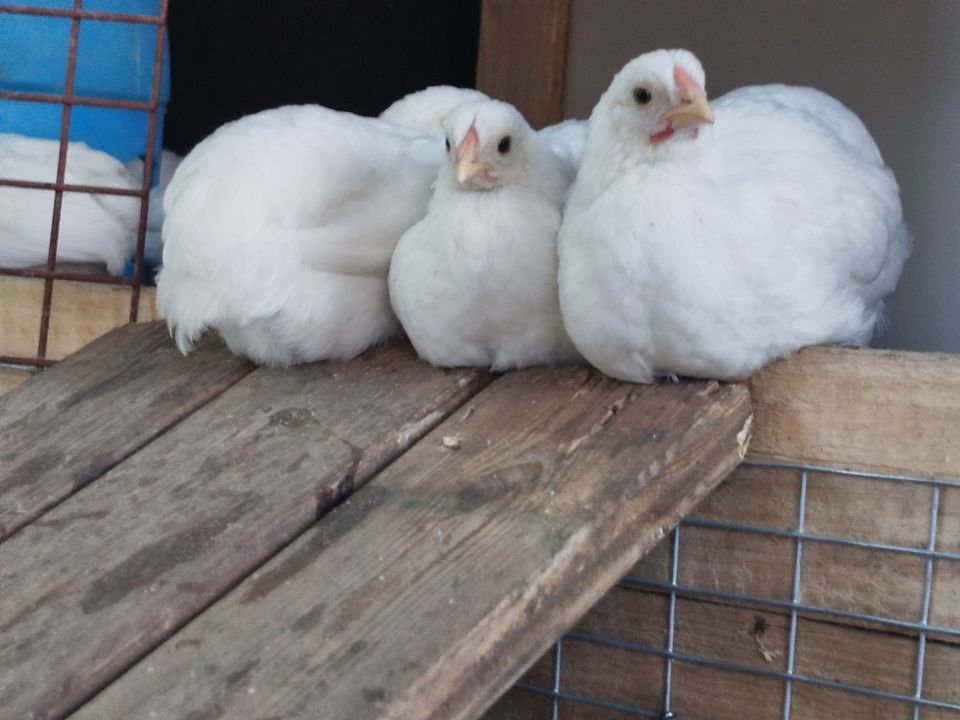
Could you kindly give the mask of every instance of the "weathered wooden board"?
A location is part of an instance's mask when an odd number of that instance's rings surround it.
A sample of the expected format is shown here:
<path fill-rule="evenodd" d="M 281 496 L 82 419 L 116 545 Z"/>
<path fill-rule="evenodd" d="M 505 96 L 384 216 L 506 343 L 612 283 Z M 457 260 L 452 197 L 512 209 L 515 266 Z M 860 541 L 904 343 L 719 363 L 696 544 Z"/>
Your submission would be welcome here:
<path fill-rule="evenodd" d="M 219 342 L 210 337 L 188 359 L 179 354 L 162 323 L 129 325 L 115 331 L 26 384 L 0 397 L 0 541 L 151 441 L 186 416 L 214 398 L 252 370 L 251 364 L 229 353 Z"/>
<path fill-rule="evenodd" d="M 284 370 L 258 369 L 128 460 L 0 545 L 0 586 L 4 587 L 0 618 L 0 707 L 12 717 L 55 718 L 73 709 L 303 531 L 339 499 L 349 494 L 486 383 L 483 371 L 439 371 L 418 360 L 407 346 L 376 349 L 350 362 L 316 364 Z M 148 359 L 143 370 L 156 381 L 166 371 Z M 53 369 L 55 380 L 79 365 L 76 360 Z M 170 393 L 170 381 L 159 385 Z M 124 717 L 108 711 L 103 717 Z"/>
<path fill-rule="evenodd" d="M 750 454 L 755 457 L 882 470 L 925 476 L 960 479 L 960 356 L 938 354 L 812 347 L 764 369 L 748 382 L 756 405 L 757 435 Z"/>
<path fill-rule="evenodd" d="M 105 718 L 315 717 L 327 720 L 377 718 L 454 720 L 477 717 L 630 566 L 742 458 L 749 433 L 750 411 L 745 388 L 707 383 L 637 387 L 621 384 L 580 369 L 564 371 L 532 370 L 505 375 L 290 546 L 79 711 L 76 720 Z"/>
<path fill-rule="evenodd" d="M 132 290 L 128 287 L 96 283 L 56 280 L 52 298 L 47 353 L 49 359 L 60 360 L 113 329 L 128 324 Z M 37 352 L 44 286 L 42 279 L 7 276 L 0 276 L 0 355 L 24 357 L 33 357 Z M 155 306 L 155 288 L 146 287 L 141 290 L 138 320 L 142 322 L 157 320 L 159 316 Z"/>
<path fill-rule="evenodd" d="M 0 396 L 11 390 L 21 385 L 32 377 L 32 373 L 28 370 L 24 370 L 8 367 L 0 367 Z"/>
<path fill-rule="evenodd" d="M 570 7 L 570 0 L 483 0 L 477 67 L 477 88 L 494 97 L 514 104 L 534 129 L 561 121 Z"/>
<path fill-rule="evenodd" d="M 749 383 L 756 416 L 751 457 L 950 478 L 960 477 L 957 444 L 960 439 L 960 357 L 833 348 L 810 348 L 763 371 Z M 808 532 L 923 549 L 928 540 L 932 492 L 930 487 L 826 473 L 809 473 L 804 527 Z M 923 559 L 834 544 L 806 542 L 801 570 L 802 601 L 914 621 L 922 614 Z M 912 695 L 917 649 L 915 631 L 810 614 L 801 616 L 796 666 L 811 675 Z M 680 584 L 789 601 L 792 592 L 794 540 L 688 526 L 681 532 Z M 758 668 L 784 669 L 790 616 L 783 610 L 746 602 L 678 600 L 676 649 Z M 800 489 L 800 471 L 741 466 L 691 513 L 690 519 L 791 531 L 797 527 Z M 674 705 L 683 717 L 766 719 L 782 716 L 783 682 L 679 663 L 674 667 Z M 647 655 L 643 671 L 623 673 L 625 650 L 565 641 L 560 689 L 627 703 L 649 701 L 659 687 L 649 679 L 662 676 L 663 658 Z M 577 626 L 586 633 L 663 648 L 667 630 L 666 595 L 619 590 L 605 597 Z M 845 717 L 854 720 L 913 716 L 909 705 L 799 684 L 794 687 L 793 718 Z M 924 695 L 960 703 L 960 647 L 954 637 L 929 633 Z M 930 619 L 933 624 L 960 628 L 960 562 L 935 561 Z M 960 551 L 960 490 L 943 489 L 940 496 L 937 550 Z M 629 574 L 666 583 L 670 577 L 671 543 L 663 541 L 639 562 Z M 561 702 L 561 717 L 610 718 L 629 715 Z M 514 702 L 530 702 L 520 690 L 503 699 L 489 720 L 516 718 Z M 957 713 L 924 709 L 923 717 L 957 717 Z M 660 695 L 648 708 L 661 708 Z"/>

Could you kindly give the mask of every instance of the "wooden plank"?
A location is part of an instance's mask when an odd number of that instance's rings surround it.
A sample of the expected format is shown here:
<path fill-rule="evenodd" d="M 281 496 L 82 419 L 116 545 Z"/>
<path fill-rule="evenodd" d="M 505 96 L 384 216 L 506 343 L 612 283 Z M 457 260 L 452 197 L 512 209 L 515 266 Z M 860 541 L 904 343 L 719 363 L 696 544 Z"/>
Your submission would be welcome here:
<path fill-rule="evenodd" d="M 830 348 L 809 348 L 762 371 L 749 382 L 757 419 L 750 454 L 756 459 L 840 466 L 950 479 L 959 477 L 960 356 Z M 931 487 L 815 472 L 808 475 L 805 531 L 860 541 L 926 548 L 932 497 Z M 806 542 L 801 570 L 802 601 L 915 622 L 922 614 L 923 558 L 834 544 Z M 918 650 L 915 631 L 821 615 L 802 615 L 797 660 L 808 673 L 913 694 L 910 684 Z M 791 599 L 794 540 L 716 529 L 687 527 L 682 532 L 679 580 L 682 585 L 783 600 Z M 760 617 L 765 628 L 763 642 L 774 669 L 783 670 L 789 616 L 786 611 L 744 601 L 726 600 L 700 604 L 710 611 L 692 612 L 692 599 L 678 601 L 678 649 L 751 666 L 767 664 L 749 623 Z M 791 532 L 797 527 L 800 475 L 798 470 L 742 466 L 691 514 L 690 519 Z M 678 663 L 673 687 L 690 717 L 735 717 L 750 720 L 780 716 L 783 697 L 783 681 L 757 682 L 754 677 Z M 793 717 L 879 718 L 912 716 L 907 705 L 799 684 L 795 686 Z M 580 624 L 598 624 L 598 634 L 625 641 L 642 632 L 644 644 L 661 648 L 668 625 L 663 609 L 648 602 L 619 603 L 616 591 L 600 605 L 611 621 L 599 624 L 593 611 Z M 622 659 L 594 654 L 580 669 L 563 669 L 584 696 L 624 699 L 651 689 L 641 680 L 620 680 Z M 955 702 L 960 666 L 956 638 L 930 632 L 924 689 L 928 696 Z M 960 628 L 960 561 L 935 561 L 929 621 L 937 625 Z M 946 488 L 940 491 L 937 550 L 960 552 L 960 489 Z M 631 575 L 668 583 L 671 569 L 671 544 L 663 541 L 631 570 Z M 581 707 L 580 716 L 601 718 L 608 712 Z M 936 711 L 926 709 L 923 717 L 941 717 Z M 661 658 L 648 656 L 653 669 Z M 664 595 L 652 595 L 662 605 Z"/>
<path fill-rule="evenodd" d="M 129 287 L 75 281 L 55 280 L 51 309 L 47 353 L 48 359 L 59 360 L 78 350 L 109 331 L 128 323 L 131 291 Z M 8 276 L 0 276 L 0 355 L 23 357 L 34 357 L 37 350 L 44 284 L 40 279 Z M 160 319 L 155 304 L 155 288 L 146 287 L 141 290 L 139 305 L 139 322 L 147 322 Z"/>
<path fill-rule="evenodd" d="M 757 432 L 751 451 L 752 457 L 869 469 L 924 476 L 960 479 L 960 370 L 960 356 L 952 355 L 822 347 L 811 347 L 767 367 L 748 382 L 756 408 Z"/>
<path fill-rule="evenodd" d="M 565 65 L 571 0 L 483 0 L 477 68 L 477 88 L 491 96 L 514 104 L 535 129 L 563 120 L 563 93 L 565 81 Z"/>
<path fill-rule="evenodd" d="M 29 370 L 9 367 L 0 367 L 0 396 L 29 380 L 33 375 Z"/>
<path fill-rule="evenodd" d="M 162 323 L 129 325 L 110 333 L 30 382 L 0 397 L 0 541 L 126 458 L 235 383 L 253 369 L 251 364 L 230 354 L 219 342 L 210 337 L 187 359 L 179 354 Z"/>
<path fill-rule="evenodd" d="M 578 368 L 566 371 L 532 370 L 505 375 L 471 401 L 471 410 L 445 423 L 246 581 L 81 709 L 76 719 L 126 718 L 277 717 L 457 719 L 477 717 L 656 540 L 741 460 L 749 432 L 750 408 L 745 388 L 707 383 L 637 387 L 621 384 Z M 442 437 L 458 437 L 459 451 L 443 447 Z"/>
<path fill-rule="evenodd" d="M 446 371 L 430 368 L 404 346 L 376 349 L 350 362 L 317 364 L 288 369 L 258 369 L 146 448 L 0 546 L 0 585 L 6 590 L 0 617 L 0 694 L 11 717 L 57 717 L 71 710 L 303 531 L 338 500 L 349 494 L 486 383 L 486 373 L 474 370 Z"/>

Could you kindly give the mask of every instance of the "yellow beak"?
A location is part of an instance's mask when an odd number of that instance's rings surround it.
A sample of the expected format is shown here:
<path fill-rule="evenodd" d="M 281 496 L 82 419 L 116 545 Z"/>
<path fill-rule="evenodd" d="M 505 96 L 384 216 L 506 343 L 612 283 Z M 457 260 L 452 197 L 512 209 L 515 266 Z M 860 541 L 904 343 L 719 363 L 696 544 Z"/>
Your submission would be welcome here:
<path fill-rule="evenodd" d="M 455 175 L 457 182 L 462 184 L 467 180 L 491 169 L 489 165 L 479 161 L 477 147 L 479 140 L 475 130 L 472 126 L 468 131 L 458 150 L 457 159 L 455 166 Z"/>
<path fill-rule="evenodd" d="M 688 127 L 703 124 L 713 124 L 714 116 L 705 91 L 698 87 L 691 87 L 682 89 L 680 96 L 680 104 L 664 113 L 658 118 L 658 122 L 663 123 L 671 122 L 674 127 Z"/>

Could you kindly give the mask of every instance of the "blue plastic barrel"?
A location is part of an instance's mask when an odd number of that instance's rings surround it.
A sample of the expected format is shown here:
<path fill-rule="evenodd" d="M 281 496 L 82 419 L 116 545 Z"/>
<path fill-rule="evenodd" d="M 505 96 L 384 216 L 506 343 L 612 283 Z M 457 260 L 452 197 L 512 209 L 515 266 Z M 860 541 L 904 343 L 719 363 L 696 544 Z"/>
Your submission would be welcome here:
<path fill-rule="evenodd" d="M 74 96 L 149 102 L 151 93 L 157 26 L 85 19 L 80 21 Z M 3 90 L 48 94 L 63 94 L 65 86 L 71 19 L 0 13 L 0 86 Z M 148 123 L 148 111 L 73 105 L 69 133 L 71 141 L 82 141 L 125 162 L 145 154 Z M 59 139 L 63 106 L 59 104 L 0 99 L 0 131 L 52 139 Z M 150 15 L 157 15 L 159 0 L 85 0 L 83 10 Z M 162 145 L 163 118 L 170 91 L 169 54 L 165 46 L 159 107 L 157 113 L 155 154 L 158 158 Z M 69 10 L 73 8 L 73 0 L 19 0 L 15 5 Z"/>

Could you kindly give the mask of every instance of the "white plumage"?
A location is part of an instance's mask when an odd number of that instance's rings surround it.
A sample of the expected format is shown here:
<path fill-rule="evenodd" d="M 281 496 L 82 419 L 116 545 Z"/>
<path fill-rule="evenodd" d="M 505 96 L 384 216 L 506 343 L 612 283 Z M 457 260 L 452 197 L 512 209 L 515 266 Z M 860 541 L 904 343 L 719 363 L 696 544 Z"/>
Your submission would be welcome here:
<path fill-rule="evenodd" d="M 569 167 L 509 104 L 490 100 L 458 106 L 443 122 L 447 135 L 448 161 L 442 166 L 426 217 L 403 235 L 393 256 L 389 278 L 391 302 L 418 353 L 433 364 L 444 366 L 488 366 L 498 369 L 580 360 L 562 327 L 556 288 L 556 234 L 560 224 L 560 207 L 573 174 Z"/>
<path fill-rule="evenodd" d="M 63 192 L 57 254 L 58 261 L 105 263 L 110 273 L 121 274 L 129 254 L 131 234 L 136 232 L 140 209 L 140 198 L 126 196 Z M 25 267 L 47 263 L 55 191 L 0 186 L 0 266 Z M 0 134 L 0 178 L 52 183 L 56 180 L 60 141 L 32 138 L 14 134 Z M 90 148 L 83 142 L 70 142 L 68 146 L 64 181 L 69 184 L 137 190 L 140 186 L 120 161 L 110 155 Z"/>
<path fill-rule="evenodd" d="M 425 214 L 432 184 L 443 156 L 442 142 L 435 137 L 385 121 L 314 106 L 288 106 L 251 115 L 223 126 L 202 142 L 182 162 L 165 194 L 164 265 L 158 279 L 158 304 L 182 351 L 187 352 L 206 327 L 218 330 L 231 349 L 264 364 L 284 365 L 327 358 L 347 358 L 395 334 L 399 329 L 389 305 L 386 278 L 391 253 L 401 234 Z"/>
<path fill-rule="evenodd" d="M 557 155 L 562 158 L 576 171 L 580 165 L 588 131 L 588 123 L 582 120 L 568 119 L 554 125 L 548 126 L 540 130 L 539 133 Z"/>
<path fill-rule="evenodd" d="M 411 93 L 396 101 L 380 114 L 381 119 L 424 131 L 441 138 L 445 137 L 441 122 L 447 113 L 460 104 L 488 99 L 486 95 L 479 90 L 442 85 L 429 87 L 417 92 Z"/>
<path fill-rule="evenodd" d="M 812 343 L 866 344 L 882 310 L 881 298 L 893 290 L 909 248 L 896 181 L 860 120 L 839 102 L 814 89 L 779 86 L 747 87 L 707 104 L 702 66 L 689 51 L 674 50 L 644 54 L 626 65 L 594 108 L 581 170 L 571 190 L 559 239 L 561 307 L 569 334 L 588 360 L 607 373 L 624 380 L 648 382 L 656 375 L 672 373 L 726 379 L 746 377 L 770 360 Z"/>
<path fill-rule="evenodd" d="M 451 110 L 462 104 L 491 99 L 479 90 L 449 86 L 434 86 L 409 94 L 398 100 L 381 113 L 379 118 L 428 132 L 441 138 L 446 135 L 441 121 Z M 587 121 L 569 119 L 538 131 L 556 155 L 563 159 L 575 170 L 579 165 L 587 135 Z"/>
<path fill-rule="evenodd" d="M 165 192 L 177 168 L 182 161 L 182 157 L 171 151 L 164 149 L 161 154 L 159 164 L 158 183 L 150 189 L 148 215 L 144 249 L 144 261 L 158 266 L 162 260 L 162 238 L 161 233 L 164 217 L 163 200 Z M 138 183 L 142 181 L 144 163 L 143 159 L 138 158 L 128 162 L 125 167 L 130 174 Z M 130 254 L 133 255 L 135 250 L 136 234 L 131 239 L 131 247 Z"/>

